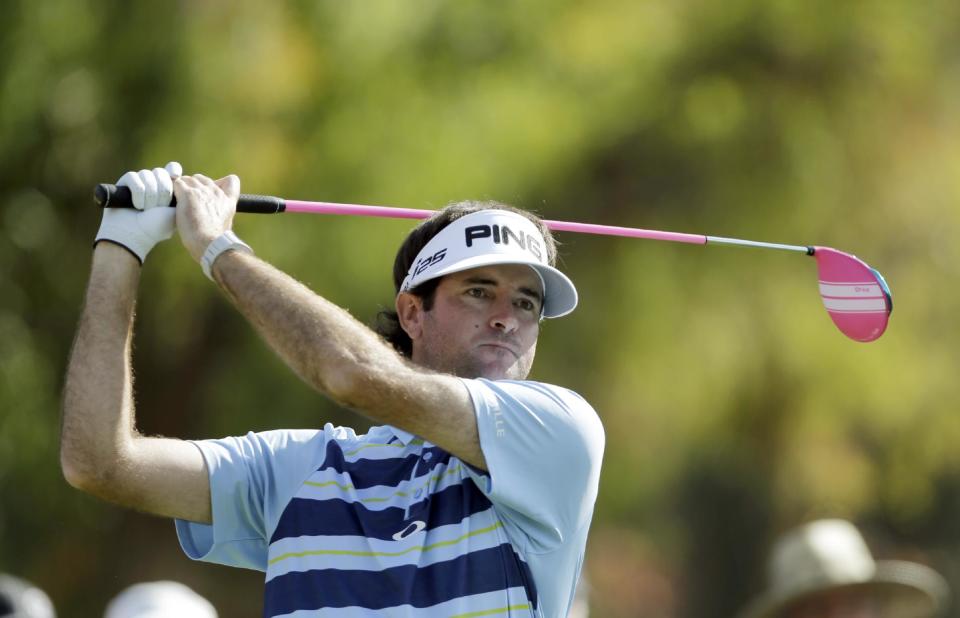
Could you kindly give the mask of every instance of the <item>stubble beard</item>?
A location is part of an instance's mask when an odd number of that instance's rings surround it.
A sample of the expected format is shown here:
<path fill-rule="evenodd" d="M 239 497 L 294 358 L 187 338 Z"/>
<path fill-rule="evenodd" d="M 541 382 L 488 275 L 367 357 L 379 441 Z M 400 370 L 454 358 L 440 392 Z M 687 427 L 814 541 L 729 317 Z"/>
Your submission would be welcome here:
<path fill-rule="evenodd" d="M 433 353 L 429 351 L 425 351 L 416 362 L 433 370 L 468 379 L 484 378 L 490 380 L 525 380 L 530 371 L 533 360 L 532 356 L 523 355 L 508 366 L 504 368 L 483 361 L 475 355 L 468 352 L 451 355 Z"/>

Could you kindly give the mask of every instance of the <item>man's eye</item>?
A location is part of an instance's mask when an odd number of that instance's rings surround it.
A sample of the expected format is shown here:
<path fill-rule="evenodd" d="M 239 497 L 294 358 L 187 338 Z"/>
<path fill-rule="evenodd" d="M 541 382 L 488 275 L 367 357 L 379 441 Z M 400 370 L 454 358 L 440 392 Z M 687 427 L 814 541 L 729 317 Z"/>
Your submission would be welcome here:
<path fill-rule="evenodd" d="M 517 303 L 518 307 L 526 311 L 536 311 L 536 306 L 532 301 L 528 299 L 520 299 Z"/>
<path fill-rule="evenodd" d="M 482 288 L 471 288 L 467 290 L 467 294 L 473 297 L 480 298 L 484 297 L 486 295 L 486 291 Z"/>

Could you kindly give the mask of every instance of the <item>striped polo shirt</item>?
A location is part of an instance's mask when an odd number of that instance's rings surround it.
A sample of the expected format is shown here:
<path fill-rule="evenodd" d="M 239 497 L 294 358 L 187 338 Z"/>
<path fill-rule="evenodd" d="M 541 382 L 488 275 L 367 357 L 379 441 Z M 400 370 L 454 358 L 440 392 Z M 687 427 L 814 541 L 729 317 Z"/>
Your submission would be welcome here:
<path fill-rule="evenodd" d="M 275 431 L 197 443 L 210 472 L 213 525 L 176 521 L 181 544 L 190 558 L 266 571 L 264 617 L 371 617 L 566 616 L 579 573 L 597 489 L 604 431 L 590 405 L 572 391 L 534 382 L 464 380 L 473 398 L 488 472 L 474 469 L 438 447 L 393 426 L 374 427 L 365 435 L 327 424 L 322 431 Z"/>

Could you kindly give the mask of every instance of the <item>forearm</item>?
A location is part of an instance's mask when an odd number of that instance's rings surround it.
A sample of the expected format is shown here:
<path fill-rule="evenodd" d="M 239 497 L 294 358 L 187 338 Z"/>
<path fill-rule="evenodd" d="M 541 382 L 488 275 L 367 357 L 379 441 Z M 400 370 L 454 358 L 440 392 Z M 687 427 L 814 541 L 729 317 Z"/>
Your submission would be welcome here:
<path fill-rule="evenodd" d="M 393 425 L 422 437 L 477 467 L 486 468 L 469 393 L 459 380 L 414 365 L 402 357 L 375 333 L 343 309 L 321 297 L 272 266 L 247 253 L 231 251 L 220 255 L 212 270 L 215 280 L 273 350 L 306 382 L 342 405 L 352 408 L 377 423 Z"/>
<path fill-rule="evenodd" d="M 211 271 L 213 278 L 266 342 L 301 379 L 339 403 L 361 413 L 377 423 L 393 425 L 420 436 L 475 466 L 486 465 L 480 446 L 473 403 L 464 383 L 455 377 L 418 366 L 399 355 L 389 344 L 343 309 L 317 295 L 288 276 L 250 254 L 234 249 L 215 254 Z M 214 181 L 198 175 L 179 179 L 173 186 L 177 199 L 177 225 L 181 239 L 193 258 L 202 264 L 205 253 L 231 226 L 240 185 L 236 175 Z"/>
<path fill-rule="evenodd" d="M 363 410 L 368 407 L 359 394 L 365 390 L 371 401 L 379 399 L 377 391 L 389 387 L 389 382 L 360 384 L 368 375 L 391 376 L 406 369 L 406 363 L 372 331 L 350 315 L 348 311 L 321 297 L 281 271 L 251 255 L 231 250 L 221 255 L 214 264 L 213 277 L 232 301 L 274 351 L 302 380 L 342 404 Z M 385 423 L 390 419 L 377 418 Z"/>
<path fill-rule="evenodd" d="M 85 488 L 113 473 L 113 468 L 102 464 L 109 459 L 119 460 L 134 431 L 132 385 L 130 354 L 135 301 L 140 269 L 136 259 L 125 250 L 111 243 L 99 243 L 94 253 L 91 274 L 84 306 L 68 365 L 63 397 L 61 441 L 61 461 L 64 473 L 70 483 Z"/>
<path fill-rule="evenodd" d="M 70 356 L 64 390 L 61 438 L 61 467 L 69 484 L 105 500 L 155 514 L 205 522 L 212 520 L 208 474 L 200 452 L 190 443 L 174 439 L 142 436 L 136 431 L 131 363 L 132 328 L 140 268 L 136 259 L 124 249 L 108 243 L 100 243 L 94 253 L 92 272 L 78 330 Z"/>

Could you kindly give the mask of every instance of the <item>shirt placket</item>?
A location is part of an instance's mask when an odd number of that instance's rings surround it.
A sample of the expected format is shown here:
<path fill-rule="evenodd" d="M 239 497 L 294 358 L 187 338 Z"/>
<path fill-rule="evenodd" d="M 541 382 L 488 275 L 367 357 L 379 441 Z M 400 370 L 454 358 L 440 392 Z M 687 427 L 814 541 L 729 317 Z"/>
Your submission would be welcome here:
<path fill-rule="evenodd" d="M 419 502 L 420 495 L 417 495 L 420 490 L 417 486 L 417 474 L 422 461 L 423 451 L 423 443 L 416 446 L 417 450 L 417 462 L 412 467 L 410 478 L 408 480 L 408 485 L 409 491 L 405 506 L 404 520 L 406 521 L 410 519 L 413 506 Z"/>
<path fill-rule="evenodd" d="M 410 480 L 410 499 L 407 503 L 405 511 L 405 520 L 410 520 L 412 512 L 425 509 L 431 489 L 432 482 L 431 477 L 433 451 L 427 450 L 427 443 L 423 442 L 418 445 L 417 463 L 414 467 Z M 419 473 L 425 470 L 425 474 Z"/>

